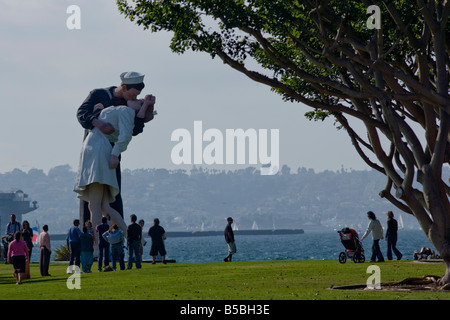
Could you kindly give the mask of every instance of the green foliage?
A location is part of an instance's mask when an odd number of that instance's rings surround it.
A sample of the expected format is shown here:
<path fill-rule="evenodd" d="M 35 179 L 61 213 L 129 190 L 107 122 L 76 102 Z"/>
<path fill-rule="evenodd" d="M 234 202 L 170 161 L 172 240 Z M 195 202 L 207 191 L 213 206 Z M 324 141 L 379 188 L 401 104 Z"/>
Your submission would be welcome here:
<path fill-rule="evenodd" d="M 361 53 L 363 60 L 368 58 L 366 53 L 353 48 L 362 48 L 370 42 L 374 33 L 366 27 L 368 5 L 361 1 L 326 1 L 319 8 L 315 8 L 311 1 L 301 0 L 255 0 L 251 1 L 225 0 L 220 1 L 200 0 L 173 1 L 167 0 L 152 1 L 136 0 L 130 6 L 126 0 L 117 0 L 119 11 L 132 21 L 155 32 L 163 30 L 173 32 L 171 47 L 174 52 L 181 53 L 190 50 L 207 52 L 213 57 L 224 54 L 243 65 L 250 57 L 267 71 L 266 75 L 274 78 L 295 92 L 313 100 L 323 101 L 323 92 L 310 83 L 320 83 L 331 93 L 336 93 L 336 87 L 326 84 L 333 80 L 345 86 L 360 88 L 360 82 L 349 75 L 348 80 L 351 84 L 344 84 L 341 77 L 343 69 L 338 66 L 340 59 L 345 59 L 342 55 L 342 49 L 333 51 L 328 49 L 329 42 L 337 38 L 339 33 L 340 40 L 354 54 Z M 419 38 L 424 30 L 416 1 L 395 1 L 393 5 L 386 6 L 380 1 L 375 1 L 381 8 L 383 43 L 383 51 L 390 53 L 383 57 L 388 62 L 408 59 L 415 54 L 414 49 L 408 43 L 412 40 L 405 37 L 389 13 L 390 7 L 395 7 L 396 13 L 412 31 L 412 37 Z M 274 88 L 287 100 L 293 100 L 293 95 L 280 88 Z M 328 55 L 332 55 L 336 63 L 331 65 Z"/>
<path fill-rule="evenodd" d="M 306 116 L 309 120 L 320 121 L 318 120 L 323 121 L 329 116 L 329 112 L 319 111 L 313 110 L 315 111 L 310 111 L 305 113 L 305 118 Z"/>
<path fill-rule="evenodd" d="M 447 292 L 426 292 L 414 291 L 408 292 L 329 290 L 330 287 L 360 284 L 365 284 L 369 275 L 366 270 L 370 263 L 352 263 L 340 264 L 337 259 L 333 261 L 273 261 L 257 262 L 205 263 L 195 264 L 177 263 L 164 265 L 160 264 L 153 265 L 144 263 L 141 270 L 134 269 L 125 271 L 82 273 L 80 277 L 80 289 L 69 290 L 65 284 L 69 276 L 66 271 L 68 265 L 64 263 L 51 263 L 49 271 L 52 277 L 40 277 L 38 264 L 30 265 L 31 279 L 23 281 L 23 285 L 17 286 L 11 275 L 12 265 L 0 265 L 0 274 L 9 276 L 0 277 L 0 299 L 5 300 L 166 300 L 372 300 L 382 299 L 415 300 L 450 299 Z M 381 282 L 399 281 L 411 277 L 422 277 L 426 275 L 441 274 L 444 269 L 443 265 L 435 263 L 429 264 L 406 261 L 391 261 L 379 265 L 381 269 Z"/>
<path fill-rule="evenodd" d="M 70 259 L 70 252 L 67 246 L 67 245 L 62 244 L 64 245 L 60 245 L 60 247 L 54 250 L 55 256 L 55 261 L 69 261 Z"/>

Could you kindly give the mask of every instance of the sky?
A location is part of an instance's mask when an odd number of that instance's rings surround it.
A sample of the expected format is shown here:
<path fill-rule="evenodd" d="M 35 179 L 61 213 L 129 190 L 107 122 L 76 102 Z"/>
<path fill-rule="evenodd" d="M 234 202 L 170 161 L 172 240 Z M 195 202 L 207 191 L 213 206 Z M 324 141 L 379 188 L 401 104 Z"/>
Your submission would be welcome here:
<path fill-rule="evenodd" d="M 225 134 L 227 129 L 279 130 L 279 165 L 289 165 L 292 172 L 301 167 L 317 171 L 348 169 L 360 170 L 369 169 L 354 150 L 346 132 L 336 130 L 331 119 L 324 122 L 310 122 L 303 116 L 310 108 L 298 103 L 285 102 L 267 86 L 257 83 L 206 54 L 189 52 L 181 55 L 172 52 L 169 47 L 171 34 L 146 31 L 120 14 L 115 1 L 109 0 L 84 1 L 44 0 L 0 0 L 0 40 L 2 51 L 0 55 L 0 93 L 2 98 L 0 124 L 0 174 L 17 168 L 26 172 L 32 169 L 48 170 L 58 165 L 68 165 L 76 172 L 84 131 L 76 119 L 76 110 L 93 89 L 119 85 L 121 72 L 134 71 L 144 73 L 146 86 L 141 95 L 152 94 L 156 96 L 157 117 L 145 126 L 144 132 L 133 139 L 122 157 L 121 169 L 135 169 L 158 168 L 191 170 L 192 165 L 175 164 L 170 154 L 178 142 L 170 140 L 172 133 L 178 129 L 185 129 L 194 135 L 194 121 L 201 121 L 203 130 L 214 129 Z M 73 14 L 66 11 L 71 4 L 80 7 L 80 29 L 69 29 L 66 22 Z M 225 163 L 221 165 L 197 165 L 207 169 L 233 170 L 251 165 L 247 163 L 240 166 Z"/>

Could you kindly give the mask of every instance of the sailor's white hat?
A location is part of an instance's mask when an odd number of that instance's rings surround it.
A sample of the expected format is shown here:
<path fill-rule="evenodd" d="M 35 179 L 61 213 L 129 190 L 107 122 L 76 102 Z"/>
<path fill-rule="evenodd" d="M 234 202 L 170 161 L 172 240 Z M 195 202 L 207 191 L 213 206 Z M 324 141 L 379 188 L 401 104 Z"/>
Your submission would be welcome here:
<path fill-rule="evenodd" d="M 129 85 L 143 83 L 143 80 L 145 75 L 141 73 L 135 72 L 123 72 L 120 76 L 123 85 L 124 84 L 131 84 Z"/>

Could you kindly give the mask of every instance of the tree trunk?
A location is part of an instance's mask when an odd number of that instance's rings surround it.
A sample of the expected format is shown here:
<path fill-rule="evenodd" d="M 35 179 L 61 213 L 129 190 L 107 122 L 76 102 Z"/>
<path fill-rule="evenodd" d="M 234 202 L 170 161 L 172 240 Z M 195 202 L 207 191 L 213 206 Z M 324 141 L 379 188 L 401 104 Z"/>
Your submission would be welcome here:
<path fill-rule="evenodd" d="M 441 285 L 450 284 L 450 213 L 446 207 L 447 196 L 443 187 L 440 183 L 441 181 L 440 177 L 435 177 L 429 165 L 426 165 L 423 169 L 424 176 L 423 179 L 423 194 L 426 205 L 429 209 L 430 214 L 433 221 L 429 227 L 424 229 L 420 219 L 418 219 L 419 223 L 430 241 L 437 250 L 440 256 L 444 260 L 446 267 L 446 272 L 439 282 Z"/>
<path fill-rule="evenodd" d="M 450 284 L 450 247 L 448 239 L 449 235 L 448 231 L 444 231 L 438 225 L 434 223 L 432 227 L 429 231 L 427 235 L 434 247 L 437 249 L 440 256 L 444 261 L 446 268 L 445 274 L 443 275 L 439 281 L 439 284 L 442 285 Z"/>
<path fill-rule="evenodd" d="M 444 261 L 446 265 L 446 271 L 443 277 L 439 280 L 439 284 L 442 285 L 446 285 L 450 284 L 450 260 L 447 258 L 448 259 L 444 259 Z M 448 250 L 447 252 L 447 256 L 448 256 Z"/>

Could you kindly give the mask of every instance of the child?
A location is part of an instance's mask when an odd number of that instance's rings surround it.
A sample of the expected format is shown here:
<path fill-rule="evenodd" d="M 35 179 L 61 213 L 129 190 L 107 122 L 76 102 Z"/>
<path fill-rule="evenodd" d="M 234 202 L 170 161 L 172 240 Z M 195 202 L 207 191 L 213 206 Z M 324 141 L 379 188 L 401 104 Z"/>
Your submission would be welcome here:
<path fill-rule="evenodd" d="M 115 272 L 116 268 L 116 263 L 119 262 L 120 270 L 125 270 L 124 257 L 123 245 L 124 239 L 124 234 L 122 230 L 120 230 L 117 224 L 113 224 L 112 231 L 106 231 L 103 235 L 104 239 L 111 244 L 112 266 L 112 268 Z"/>
<path fill-rule="evenodd" d="M 93 236 L 87 232 L 89 231 L 85 225 L 83 228 L 83 234 L 80 235 L 81 258 L 82 269 L 84 273 L 92 273 L 91 269 L 93 262 L 93 254 L 94 250 L 93 245 Z"/>

